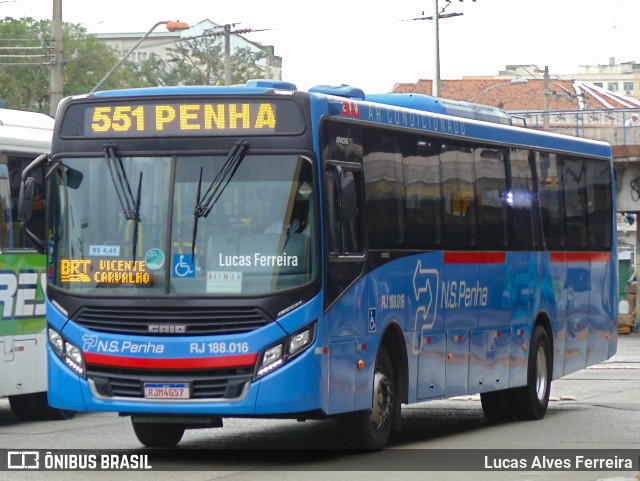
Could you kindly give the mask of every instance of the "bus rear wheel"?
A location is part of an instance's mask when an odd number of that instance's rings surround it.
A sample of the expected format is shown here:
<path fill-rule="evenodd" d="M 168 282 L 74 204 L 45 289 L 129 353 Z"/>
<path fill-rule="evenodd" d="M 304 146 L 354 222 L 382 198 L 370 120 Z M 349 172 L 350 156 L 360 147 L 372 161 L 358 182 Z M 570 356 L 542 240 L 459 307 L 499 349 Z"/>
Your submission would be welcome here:
<path fill-rule="evenodd" d="M 512 389 L 510 403 L 516 417 L 521 420 L 535 420 L 543 418 L 546 413 L 549 401 L 552 375 L 552 352 L 550 340 L 546 330 L 541 326 L 536 326 L 533 331 L 530 346 L 527 371 L 527 385 Z"/>
<path fill-rule="evenodd" d="M 141 443 L 148 447 L 161 447 L 166 448 L 175 446 L 179 443 L 183 436 L 185 431 L 185 426 L 181 424 L 155 423 L 153 422 L 136 422 L 132 420 L 132 425 L 136 436 Z"/>
<path fill-rule="evenodd" d="M 395 411 L 395 390 L 393 365 L 386 349 L 382 347 L 378 354 L 374 371 L 373 393 L 372 408 L 367 410 L 350 413 L 344 416 L 345 426 L 351 447 L 359 449 L 372 450 L 383 449 L 386 445 L 392 429 Z"/>

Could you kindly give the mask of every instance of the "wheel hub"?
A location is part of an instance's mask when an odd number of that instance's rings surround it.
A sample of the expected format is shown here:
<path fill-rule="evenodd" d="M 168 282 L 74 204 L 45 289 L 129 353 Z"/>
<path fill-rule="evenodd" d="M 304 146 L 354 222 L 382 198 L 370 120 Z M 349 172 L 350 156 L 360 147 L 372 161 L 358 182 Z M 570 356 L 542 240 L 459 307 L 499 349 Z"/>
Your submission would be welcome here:
<path fill-rule="evenodd" d="M 380 430 L 391 416 L 393 399 L 392 400 L 393 392 L 391 384 L 388 378 L 384 373 L 377 371 L 374 378 L 374 387 L 373 404 L 371 412 L 371 423 L 376 430 Z"/>

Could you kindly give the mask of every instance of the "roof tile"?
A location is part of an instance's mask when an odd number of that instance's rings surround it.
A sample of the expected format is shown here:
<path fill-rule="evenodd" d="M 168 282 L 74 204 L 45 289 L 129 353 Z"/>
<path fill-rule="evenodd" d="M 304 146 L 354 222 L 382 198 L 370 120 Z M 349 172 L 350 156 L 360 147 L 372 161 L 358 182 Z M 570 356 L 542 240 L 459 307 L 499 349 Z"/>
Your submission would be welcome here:
<path fill-rule="evenodd" d="M 545 108 L 544 79 L 532 79 L 524 81 L 511 81 L 503 79 L 461 79 L 457 80 L 440 80 L 440 96 L 448 99 L 472 102 L 496 107 L 509 111 L 576 110 L 612 108 L 639 108 L 640 104 L 638 100 L 582 82 L 571 80 L 558 80 L 554 79 L 549 82 L 548 108 Z M 422 79 L 415 83 L 400 83 L 395 85 L 391 92 L 402 93 L 416 93 L 432 95 L 432 81 Z"/>

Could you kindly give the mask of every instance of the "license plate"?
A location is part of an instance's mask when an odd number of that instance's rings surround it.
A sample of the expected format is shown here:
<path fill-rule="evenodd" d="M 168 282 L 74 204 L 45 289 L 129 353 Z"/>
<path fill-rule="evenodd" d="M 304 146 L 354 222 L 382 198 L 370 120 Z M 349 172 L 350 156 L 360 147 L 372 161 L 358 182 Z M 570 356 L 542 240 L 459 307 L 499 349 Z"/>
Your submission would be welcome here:
<path fill-rule="evenodd" d="M 189 383 L 144 383 L 144 397 L 147 399 L 190 399 L 190 388 Z"/>

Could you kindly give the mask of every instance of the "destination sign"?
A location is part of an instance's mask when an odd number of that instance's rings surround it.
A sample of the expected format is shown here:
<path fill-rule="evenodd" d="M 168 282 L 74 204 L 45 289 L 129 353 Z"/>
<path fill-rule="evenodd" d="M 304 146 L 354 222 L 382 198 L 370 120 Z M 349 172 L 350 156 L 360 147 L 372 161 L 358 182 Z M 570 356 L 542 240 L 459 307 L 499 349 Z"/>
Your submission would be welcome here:
<path fill-rule="evenodd" d="M 151 281 L 151 276 L 147 271 L 146 266 L 144 261 L 132 261 L 105 259 L 61 259 L 60 264 L 60 283 L 85 283 L 108 284 L 122 284 L 149 285 Z"/>
<path fill-rule="evenodd" d="M 116 137 L 203 136 L 292 134 L 300 133 L 304 126 L 298 106 L 293 102 L 282 99 L 222 99 L 209 96 L 207 99 L 135 99 L 125 102 L 120 99 L 112 102 L 82 103 L 72 105 L 65 114 L 61 131 L 61 136 L 112 138 Z"/>

